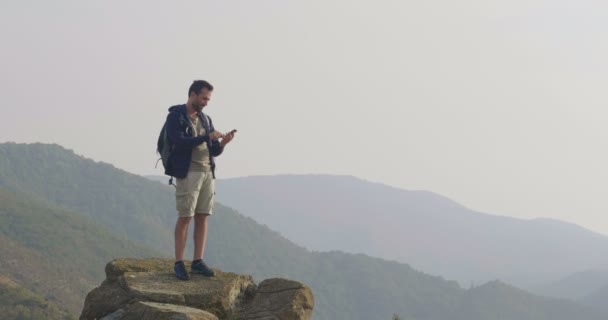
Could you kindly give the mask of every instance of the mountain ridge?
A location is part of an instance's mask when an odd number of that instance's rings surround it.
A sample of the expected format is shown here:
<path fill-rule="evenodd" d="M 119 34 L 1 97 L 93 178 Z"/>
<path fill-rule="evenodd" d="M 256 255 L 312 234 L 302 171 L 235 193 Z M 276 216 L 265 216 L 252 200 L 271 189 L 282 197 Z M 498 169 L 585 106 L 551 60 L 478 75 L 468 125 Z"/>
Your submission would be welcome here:
<path fill-rule="evenodd" d="M 553 219 L 521 219 L 477 212 L 440 195 L 427 191 L 409 191 L 348 176 L 318 175 L 278 175 L 241 178 L 219 179 L 216 184 L 218 200 L 267 225 L 307 248 L 321 251 L 333 248 L 353 253 L 363 253 L 385 259 L 395 259 L 460 282 L 465 285 L 472 281 L 483 282 L 498 278 L 526 288 L 558 279 L 564 275 L 608 264 L 608 257 L 597 256 L 594 252 L 608 250 L 608 237 L 574 224 Z M 563 262 L 563 255 L 569 255 L 573 258 Z M 308 233 L 316 235 L 308 238 Z"/>
<path fill-rule="evenodd" d="M 447 281 L 441 277 L 418 271 L 407 264 L 375 258 L 362 254 L 350 254 L 336 250 L 329 252 L 312 252 L 283 237 L 279 233 L 232 209 L 218 203 L 211 221 L 206 259 L 225 270 L 242 274 L 251 274 L 258 279 L 276 277 L 295 279 L 308 283 L 315 293 L 315 319 L 388 319 L 396 312 L 406 319 L 440 320 L 445 318 L 475 320 L 456 313 L 467 311 L 465 291 L 454 281 Z M 63 149 L 54 147 L 47 148 L 43 145 L 29 146 L 9 146 L 0 144 L 0 186 L 13 191 L 18 187 L 62 208 L 66 208 L 128 240 L 168 254 L 172 252 L 171 230 L 175 219 L 173 189 L 124 172 L 107 165 L 98 165 Z M 547 305 L 532 305 L 525 307 L 518 304 L 509 307 L 506 301 L 499 301 L 504 308 L 516 310 L 521 319 L 546 309 Z M 602 318 L 592 311 L 586 309 L 583 315 L 589 320 Z M 520 296 L 520 291 L 509 290 L 508 300 Z M 499 319 L 493 316 L 482 320 Z M 54 188 L 41 188 L 40 181 L 45 186 Z M 107 217 L 95 217 L 104 213 Z M 90 207 L 99 204 L 99 209 Z M 482 308 L 479 304 L 471 308 Z M 40 158 L 47 161 L 40 164 Z"/>

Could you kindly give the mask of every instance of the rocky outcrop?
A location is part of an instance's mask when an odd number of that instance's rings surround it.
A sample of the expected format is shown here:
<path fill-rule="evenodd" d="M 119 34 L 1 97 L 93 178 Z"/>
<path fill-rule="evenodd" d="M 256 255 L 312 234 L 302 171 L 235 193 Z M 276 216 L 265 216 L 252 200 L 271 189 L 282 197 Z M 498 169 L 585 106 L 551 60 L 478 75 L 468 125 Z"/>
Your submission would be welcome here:
<path fill-rule="evenodd" d="M 214 319 L 229 320 L 291 320 L 310 319 L 314 305 L 314 299 L 310 288 L 298 282 L 279 278 L 267 279 L 256 285 L 252 277 L 222 271 L 215 269 L 216 276 L 211 278 L 193 274 L 190 281 L 178 281 L 173 274 L 173 261 L 166 259 L 119 259 L 106 264 L 106 278 L 103 283 L 88 293 L 80 320 L 126 320 L 137 319 L 141 320 L 154 319 L 159 320 L 168 319 L 209 320 Z"/>

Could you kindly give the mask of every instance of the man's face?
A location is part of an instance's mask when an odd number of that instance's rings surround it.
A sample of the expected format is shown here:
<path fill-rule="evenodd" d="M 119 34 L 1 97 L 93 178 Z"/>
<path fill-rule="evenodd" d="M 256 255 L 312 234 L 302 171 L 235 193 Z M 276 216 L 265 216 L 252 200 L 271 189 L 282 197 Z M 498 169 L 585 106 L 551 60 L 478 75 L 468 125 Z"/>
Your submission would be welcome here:
<path fill-rule="evenodd" d="M 192 93 L 191 98 L 193 99 L 192 101 L 192 105 L 197 112 L 200 112 L 208 103 L 211 97 L 212 91 L 211 91 L 207 89 L 202 89 L 199 94 Z"/>

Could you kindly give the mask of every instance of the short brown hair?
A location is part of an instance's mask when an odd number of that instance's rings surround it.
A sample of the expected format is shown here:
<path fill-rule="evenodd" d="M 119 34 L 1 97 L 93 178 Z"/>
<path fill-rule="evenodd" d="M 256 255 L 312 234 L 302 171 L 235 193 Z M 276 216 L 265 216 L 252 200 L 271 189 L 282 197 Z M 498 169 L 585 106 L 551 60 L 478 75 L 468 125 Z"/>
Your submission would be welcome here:
<path fill-rule="evenodd" d="M 193 93 L 197 94 L 198 95 L 204 89 L 206 89 L 210 91 L 213 91 L 213 86 L 208 82 L 204 80 L 195 80 L 191 85 L 188 92 L 188 96 L 189 96 Z"/>

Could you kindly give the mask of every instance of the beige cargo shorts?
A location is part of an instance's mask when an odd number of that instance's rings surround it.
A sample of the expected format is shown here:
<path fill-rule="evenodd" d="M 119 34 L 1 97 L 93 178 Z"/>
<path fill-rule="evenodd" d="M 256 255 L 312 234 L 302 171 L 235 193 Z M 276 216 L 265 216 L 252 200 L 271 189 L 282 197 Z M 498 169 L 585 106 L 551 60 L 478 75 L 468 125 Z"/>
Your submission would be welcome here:
<path fill-rule="evenodd" d="M 212 173 L 209 171 L 190 171 L 186 177 L 182 179 L 176 179 L 176 208 L 180 217 L 192 217 L 196 213 L 212 214 L 214 203 L 214 181 Z"/>

